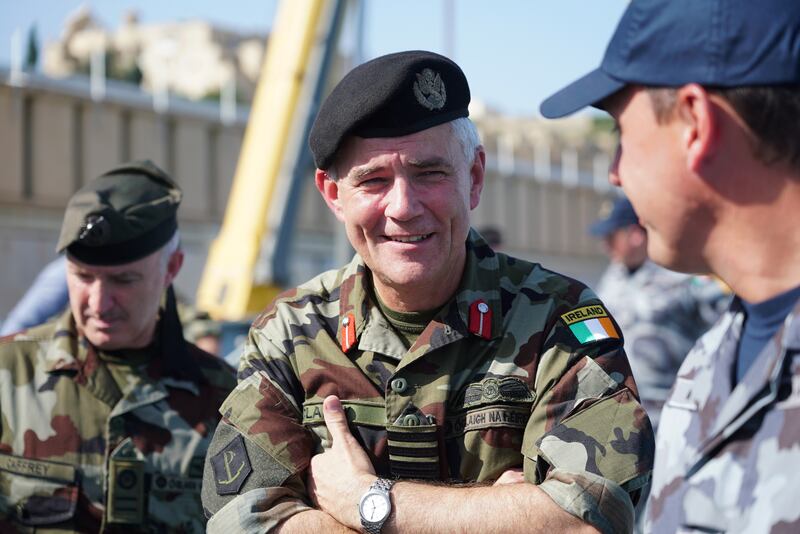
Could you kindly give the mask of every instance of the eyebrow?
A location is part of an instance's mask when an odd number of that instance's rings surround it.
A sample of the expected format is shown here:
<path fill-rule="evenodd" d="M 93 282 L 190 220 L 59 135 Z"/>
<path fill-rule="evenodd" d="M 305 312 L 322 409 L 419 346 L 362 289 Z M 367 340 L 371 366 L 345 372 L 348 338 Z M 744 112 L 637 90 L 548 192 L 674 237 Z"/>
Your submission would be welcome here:
<path fill-rule="evenodd" d="M 454 169 L 453 165 L 446 159 L 439 157 L 434 157 L 420 160 L 408 159 L 408 165 L 417 169 L 426 169 L 434 167 L 441 167 L 451 171 Z M 373 166 L 366 166 L 352 171 L 348 176 L 349 178 L 357 180 L 379 171 L 384 167 L 381 165 L 375 165 Z"/>
<path fill-rule="evenodd" d="M 433 167 L 440 167 L 448 169 L 446 170 L 451 170 L 455 167 L 447 160 L 443 158 L 439 157 L 433 157 L 428 159 L 418 160 L 409 159 L 408 164 L 413 167 L 420 169 L 425 169 Z"/>
<path fill-rule="evenodd" d="M 131 277 L 142 278 L 142 273 L 132 270 L 125 271 L 114 273 L 96 273 L 91 270 L 75 266 L 70 266 L 67 271 L 78 276 L 86 275 L 106 277 L 114 279 Z"/>
<path fill-rule="evenodd" d="M 142 278 L 142 273 L 135 271 L 124 271 L 118 273 L 108 274 L 109 278 L 117 278 L 115 279 L 124 278 Z"/>
<path fill-rule="evenodd" d="M 359 168 L 349 173 L 348 177 L 357 180 L 374 173 L 378 171 L 384 167 L 377 165 L 373 166 L 367 166 Z"/>

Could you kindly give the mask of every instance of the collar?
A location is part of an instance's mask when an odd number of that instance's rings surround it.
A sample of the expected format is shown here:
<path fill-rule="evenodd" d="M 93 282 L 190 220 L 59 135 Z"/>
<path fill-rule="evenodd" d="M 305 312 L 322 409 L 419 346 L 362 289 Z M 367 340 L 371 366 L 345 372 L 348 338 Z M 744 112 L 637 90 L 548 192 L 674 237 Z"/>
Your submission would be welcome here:
<path fill-rule="evenodd" d="M 70 309 L 68 308 L 56 318 L 53 340 L 48 346 L 45 356 L 45 370 L 49 373 L 68 370 L 81 372 L 88 361 L 91 346 L 86 339 L 79 335 Z"/>
<path fill-rule="evenodd" d="M 165 296 L 164 305 L 160 311 L 160 317 L 155 334 L 160 337 L 158 345 L 159 353 L 150 360 L 146 374 L 153 380 L 168 379 L 176 385 L 185 385 L 186 389 L 197 391 L 196 384 L 204 381 L 202 373 L 191 360 L 174 303 L 174 294 L 170 286 Z M 48 373 L 68 371 L 76 372 L 76 381 L 85 382 L 86 378 L 94 375 L 101 363 L 96 350 L 78 331 L 71 311 L 68 307 L 55 321 L 53 340 L 48 346 L 45 356 L 45 369 Z"/>
<path fill-rule="evenodd" d="M 700 466 L 705 453 L 713 449 L 730 436 L 759 411 L 777 398 L 784 372 L 788 370 L 785 362 L 789 351 L 800 349 L 800 302 L 796 303 L 792 311 L 786 318 L 782 327 L 752 365 L 740 382 L 731 391 L 730 378 L 735 359 L 736 346 L 741 338 L 744 310 L 739 297 L 734 297 L 729 310 L 731 324 L 721 342 L 725 344 L 725 350 L 716 355 L 704 364 L 712 367 L 711 389 L 719 392 L 718 409 L 714 417 L 712 426 L 706 438 L 701 442 L 694 455 L 693 466 L 688 472 L 691 476 Z"/>
<path fill-rule="evenodd" d="M 470 230 L 466 243 L 466 259 L 460 285 L 450 302 L 431 323 L 440 322 L 448 329 L 456 329 L 463 336 L 471 335 L 489 340 L 502 337 L 503 316 L 501 302 L 501 285 L 498 256 L 476 231 Z M 369 321 L 369 293 L 367 286 L 369 282 L 368 269 L 358 254 L 345 268 L 340 289 L 340 303 L 337 339 L 343 352 L 347 353 L 357 344 Z M 426 339 L 425 332 L 419 338 Z"/>

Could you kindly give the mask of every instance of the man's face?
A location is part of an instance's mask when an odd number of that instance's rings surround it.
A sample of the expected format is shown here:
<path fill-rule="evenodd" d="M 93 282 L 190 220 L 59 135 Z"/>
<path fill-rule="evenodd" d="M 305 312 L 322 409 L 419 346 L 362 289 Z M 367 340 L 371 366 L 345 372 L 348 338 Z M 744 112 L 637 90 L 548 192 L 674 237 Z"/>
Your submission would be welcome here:
<path fill-rule="evenodd" d="M 99 266 L 87 265 L 69 257 L 67 261 L 67 279 L 71 311 L 78 328 L 91 343 L 99 349 L 108 350 L 145 347 L 151 342 L 155 329 L 161 297 L 182 265 L 183 254 L 179 251 L 173 253 L 165 267 L 161 250 L 134 262 L 117 266 Z"/>
<path fill-rule="evenodd" d="M 631 269 L 635 269 L 643 264 L 647 256 L 647 240 L 645 231 L 637 225 L 630 225 L 625 227 L 617 229 L 604 237 L 604 242 L 607 253 L 610 259 L 616 263 L 620 263 Z"/>
<path fill-rule="evenodd" d="M 633 205 L 647 233 L 649 258 L 670 269 L 697 272 L 705 270 L 703 247 L 707 236 L 709 219 L 693 181 L 699 178 L 690 172 L 686 163 L 686 124 L 674 117 L 661 124 L 657 123 L 650 97 L 643 88 L 629 87 L 605 102 L 605 107 L 615 120 L 619 131 L 619 141 L 615 158 L 610 169 L 610 183 L 621 186 Z"/>
<path fill-rule="evenodd" d="M 465 242 L 469 228 L 469 212 L 478 205 L 483 182 L 484 155 L 481 147 L 474 160 L 466 161 L 461 146 L 447 123 L 411 135 L 393 138 L 351 138 L 339 153 L 337 168 L 340 178 L 334 182 L 319 170 L 316 184 L 338 219 L 344 222 L 348 239 L 373 273 L 373 282 L 383 299 L 387 295 L 386 288 L 399 294 L 413 294 L 427 291 L 431 295 L 443 293 L 445 301 L 457 287 L 466 257 Z"/>

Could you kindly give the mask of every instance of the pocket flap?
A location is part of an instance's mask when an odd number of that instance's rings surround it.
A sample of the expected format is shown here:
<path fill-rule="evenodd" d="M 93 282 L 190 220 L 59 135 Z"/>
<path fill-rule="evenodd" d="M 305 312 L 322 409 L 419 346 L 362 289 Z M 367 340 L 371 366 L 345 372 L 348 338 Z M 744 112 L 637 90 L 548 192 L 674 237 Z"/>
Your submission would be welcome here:
<path fill-rule="evenodd" d="M 76 482 L 77 472 L 75 467 L 67 464 L 28 458 L 5 454 L 0 454 L 0 492 L 6 497 L 0 500 L 0 510 L 21 524 L 29 526 L 54 525 L 70 520 L 75 514 L 80 490 Z"/>

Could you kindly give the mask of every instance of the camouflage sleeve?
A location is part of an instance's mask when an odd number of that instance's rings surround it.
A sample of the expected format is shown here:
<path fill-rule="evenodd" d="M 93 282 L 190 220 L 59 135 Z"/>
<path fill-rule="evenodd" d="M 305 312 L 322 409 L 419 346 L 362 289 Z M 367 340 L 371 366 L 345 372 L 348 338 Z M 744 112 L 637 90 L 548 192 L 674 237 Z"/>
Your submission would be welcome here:
<path fill-rule="evenodd" d="M 642 486 L 648 481 L 652 467 L 654 447 L 653 432 L 648 417 L 638 401 L 636 388 L 622 344 L 619 328 L 598 300 L 582 301 L 578 308 L 559 310 L 550 322 L 536 377 L 537 395 L 523 442 L 526 479 L 537 484 L 557 503 L 568 512 L 590 523 L 604 533 L 632 532 L 634 522 L 633 505 Z"/>
<path fill-rule="evenodd" d="M 219 409 L 224 417 L 215 434 L 206 459 L 202 497 L 206 514 L 212 518 L 208 524 L 208 532 L 229 530 L 231 525 L 238 525 L 244 532 L 267 532 L 292 515 L 310 508 L 302 475 L 315 449 L 312 433 L 302 425 L 300 408 L 291 391 L 299 385 L 285 355 L 255 327 L 245 347 L 239 371 L 239 384 Z"/>

